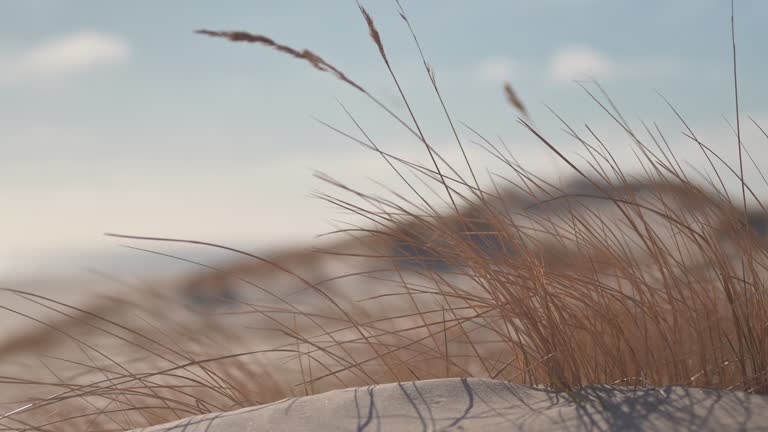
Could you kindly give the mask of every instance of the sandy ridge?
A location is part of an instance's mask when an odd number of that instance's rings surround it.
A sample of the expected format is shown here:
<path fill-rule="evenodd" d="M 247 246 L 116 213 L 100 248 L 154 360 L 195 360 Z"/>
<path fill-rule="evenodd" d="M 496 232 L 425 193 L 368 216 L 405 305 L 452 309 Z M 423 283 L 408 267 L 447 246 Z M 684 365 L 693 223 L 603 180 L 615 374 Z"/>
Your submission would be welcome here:
<path fill-rule="evenodd" d="M 287 399 L 269 404 L 226 413 L 209 414 L 136 431 L 147 432 L 241 432 L 274 431 L 320 432 L 331 431 L 552 431 L 676 431 L 680 430 L 703 431 L 768 431 L 768 397 L 737 392 L 685 388 L 680 386 L 657 388 L 632 388 L 601 385 L 589 386 L 570 394 L 486 379 L 454 378 L 379 385 L 338 390 L 311 396 Z"/>

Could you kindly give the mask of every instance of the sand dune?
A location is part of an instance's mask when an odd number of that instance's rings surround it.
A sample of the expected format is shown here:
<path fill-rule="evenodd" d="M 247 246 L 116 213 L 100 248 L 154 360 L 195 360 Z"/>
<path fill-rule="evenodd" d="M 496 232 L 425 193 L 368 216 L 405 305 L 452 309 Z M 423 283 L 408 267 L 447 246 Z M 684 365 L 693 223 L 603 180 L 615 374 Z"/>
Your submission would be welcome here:
<path fill-rule="evenodd" d="M 288 399 L 258 407 L 246 408 L 238 411 L 205 415 L 141 430 L 145 432 L 235 432 L 279 431 L 308 432 L 345 431 L 672 431 L 768 431 L 768 397 L 735 392 L 693 389 L 681 387 L 649 388 L 627 388 L 597 385 L 587 387 L 569 394 L 497 381 L 480 379 L 441 379 L 345 389 L 312 396 Z"/>

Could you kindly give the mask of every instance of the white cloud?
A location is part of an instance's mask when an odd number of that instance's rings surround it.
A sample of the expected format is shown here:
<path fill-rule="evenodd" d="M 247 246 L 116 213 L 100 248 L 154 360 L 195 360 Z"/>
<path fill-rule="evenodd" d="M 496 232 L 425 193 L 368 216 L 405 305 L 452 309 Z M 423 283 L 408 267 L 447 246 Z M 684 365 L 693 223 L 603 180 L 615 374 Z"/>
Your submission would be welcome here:
<path fill-rule="evenodd" d="M 569 82 L 574 80 L 591 79 L 603 79 L 613 77 L 616 67 L 611 60 L 597 51 L 591 48 L 583 46 L 569 46 L 561 49 L 554 53 L 549 63 L 549 74 L 552 80 L 559 82 Z"/>
<path fill-rule="evenodd" d="M 519 65 L 506 57 L 489 57 L 478 64 L 474 69 L 474 74 L 477 79 L 487 82 L 497 82 L 511 80 L 518 74 Z"/>
<path fill-rule="evenodd" d="M 61 36 L 47 41 L 6 60 L 0 59 L 0 65 L 3 69 L 0 73 L 0 80 L 8 82 L 15 82 L 36 79 L 45 79 L 80 73 L 102 66 L 120 63 L 126 60 L 130 51 L 128 44 L 120 38 L 114 35 L 103 33 L 81 32 Z"/>
<path fill-rule="evenodd" d="M 547 66 L 550 79 L 556 82 L 570 82 L 574 80 L 595 79 L 601 80 L 614 79 L 642 79 L 642 80 L 685 76 L 692 68 L 703 69 L 688 61 L 673 57 L 656 55 L 650 56 L 612 58 L 592 48 L 585 46 L 568 46 L 557 50 L 550 58 Z"/>

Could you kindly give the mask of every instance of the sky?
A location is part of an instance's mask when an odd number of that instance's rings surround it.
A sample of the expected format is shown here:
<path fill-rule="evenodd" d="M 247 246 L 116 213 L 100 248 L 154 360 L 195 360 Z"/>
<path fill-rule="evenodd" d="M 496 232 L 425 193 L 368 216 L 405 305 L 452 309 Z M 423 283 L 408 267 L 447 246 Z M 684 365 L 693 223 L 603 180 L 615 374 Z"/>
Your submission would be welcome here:
<path fill-rule="evenodd" d="M 208 1 L 184 0 L 115 2 L 28 0 L 0 4 L 0 276 L 104 268 L 137 252 L 120 248 L 124 242 L 103 236 L 105 232 L 197 239 L 263 251 L 281 245 L 298 244 L 333 229 L 342 212 L 310 194 L 335 190 L 312 176 L 317 169 L 365 190 L 379 180 L 399 191 L 396 178 L 379 157 L 317 122 L 317 118 L 349 132 L 356 131 L 340 104 L 347 108 L 381 147 L 416 160 L 425 160 L 424 148 L 366 98 L 330 76 L 266 47 L 233 43 L 193 33 L 197 29 L 242 30 L 265 35 L 295 48 L 308 48 L 325 58 L 401 115 L 407 114 L 354 1 Z M 703 141 L 733 160 L 735 139 L 727 121 L 735 120 L 731 56 L 729 0 L 570 0 L 402 1 L 453 117 L 494 139 L 501 137 L 524 166 L 552 175 L 567 175 L 553 164 L 554 156 L 516 121 L 516 112 L 505 102 L 501 83 L 510 81 L 530 112 L 533 122 L 568 154 L 579 151 L 548 108 L 582 129 L 588 123 L 614 145 L 617 156 L 632 162 L 628 138 L 574 81 L 595 78 L 605 87 L 631 122 L 659 122 L 677 154 L 703 170 L 694 145 L 681 134 L 683 127 L 658 94 L 670 99 Z M 454 162 L 458 151 L 412 40 L 393 1 L 362 1 L 374 18 L 394 68 L 431 142 Z M 768 84 L 763 78 L 768 62 L 764 49 L 768 3 L 761 0 L 736 0 L 736 34 L 744 140 L 758 165 L 768 160 L 765 139 L 746 117 L 768 126 Z M 497 169 L 480 148 L 469 146 L 476 167 Z M 469 141 L 472 134 L 462 126 L 458 132 Z"/>

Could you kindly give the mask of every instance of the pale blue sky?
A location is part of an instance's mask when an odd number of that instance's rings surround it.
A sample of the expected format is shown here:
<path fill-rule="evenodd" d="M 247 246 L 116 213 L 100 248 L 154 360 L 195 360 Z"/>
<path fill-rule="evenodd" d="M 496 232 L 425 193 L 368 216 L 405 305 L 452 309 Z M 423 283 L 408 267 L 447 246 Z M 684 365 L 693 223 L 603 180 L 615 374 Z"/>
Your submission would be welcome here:
<path fill-rule="evenodd" d="M 193 34 L 197 28 L 259 32 L 298 48 L 311 48 L 401 112 L 402 108 L 353 1 L 206 1 L 184 0 L 118 2 L 27 0 L 0 3 L 0 205 L 4 208 L 0 232 L 0 273 L 33 272 L 47 258 L 115 250 L 115 242 L 100 236 L 105 231 L 198 238 L 263 249 L 286 241 L 297 242 L 330 229 L 327 219 L 338 215 L 327 205 L 306 196 L 314 190 L 329 190 L 310 176 L 317 168 L 364 187 L 366 176 L 390 180 L 386 166 L 370 154 L 312 121 L 313 115 L 348 129 L 350 125 L 335 100 L 342 100 L 387 148 L 421 158 L 420 149 L 366 100 L 343 85 L 297 61 L 258 46 L 234 44 Z M 548 104 L 578 125 L 588 121 L 611 138 L 622 136 L 571 81 L 589 74 L 601 80 L 629 117 L 661 122 L 685 158 L 687 149 L 678 124 L 653 91 L 658 90 L 671 99 L 701 135 L 723 152 L 734 144 L 722 117 L 734 118 L 730 70 L 729 0 L 510 0 L 478 1 L 403 1 L 454 115 L 491 137 L 501 136 L 527 165 L 547 170 L 550 158 L 514 121 L 514 112 L 505 104 L 500 85 L 504 79 L 512 82 L 539 126 L 567 149 L 573 149 L 543 105 Z M 412 43 L 392 1 L 364 1 L 376 20 L 392 59 L 430 135 L 447 154 L 456 153 Z M 768 3 L 760 0 L 737 0 L 737 36 L 743 111 L 768 122 L 764 21 L 768 18 Z M 753 129 L 745 133 L 760 163 L 768 155 Z M 81 268 L 81 261 L 58 259 L 61 268 Z"/>

